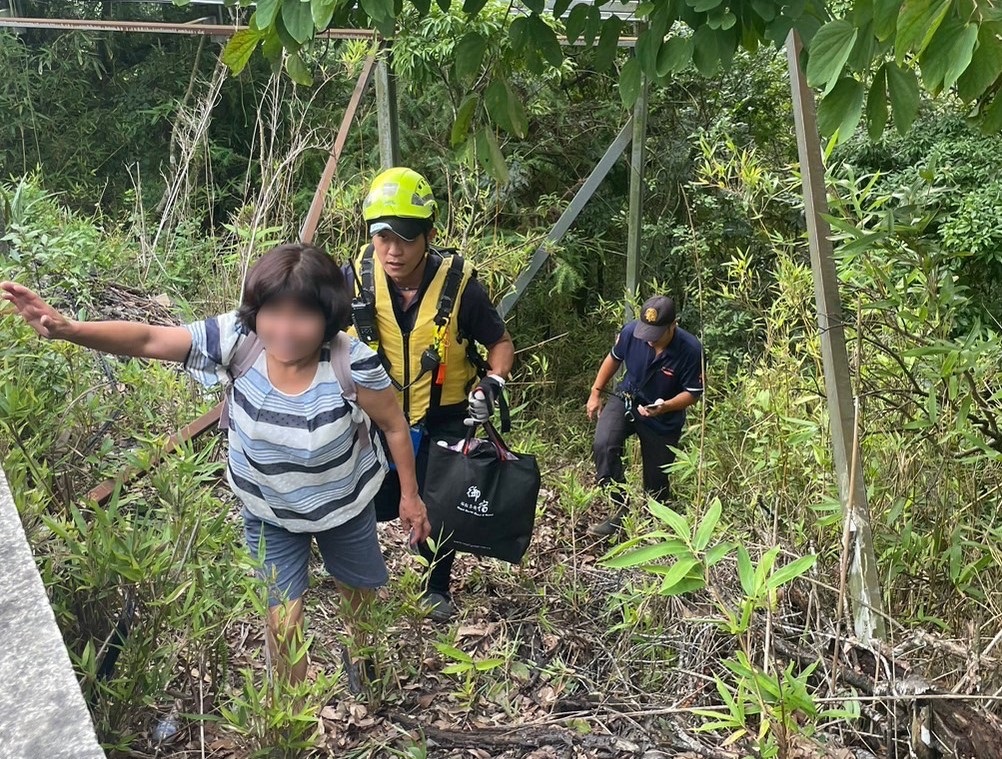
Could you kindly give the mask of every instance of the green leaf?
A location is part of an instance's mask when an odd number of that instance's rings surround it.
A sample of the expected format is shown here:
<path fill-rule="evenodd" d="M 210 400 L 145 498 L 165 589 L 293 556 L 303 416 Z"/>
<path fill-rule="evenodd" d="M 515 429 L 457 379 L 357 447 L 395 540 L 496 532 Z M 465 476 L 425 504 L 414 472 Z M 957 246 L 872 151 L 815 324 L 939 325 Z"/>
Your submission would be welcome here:
<path fill-rule="evenodd" d="M 484 103 L 487 107 L 487 113 L 496 124 L 506 131 L 511 132 L 513 128 L 508 113 L 508 92 L 503 83 L 500 79 L 496 79 L 489 84 L 484 92 Z"/>
<path fill-rule="evenodd" d="M 531 16 L 529 20 L 528 33 L 535 46 L 550 65 L 555 68 L 559 68 L 564 63 L 564 55 L 557 37 L 553 29 L 539 16 Z"/>
<path fill-rule="evenodd" d="M 463 12 L 469 16 L 475 16 L 487 5 L 487 0 L 464 0 L 463 8 Z"/>
<path fill-rule="evenodd" d="M 393 11 L 394 5 L 393 0 L 360 0 L 360 4 L 363 10 L 369 18 L 377 24 L 379 24 L 393 18 Z"/>
<path fill-rule="evenodd" d="M 670 585 L 663 581 L 659 594 L 667 596 L 675 596 L 698 591 L 705 588 L 705 579 L 700 576 L 688 576 Z"/>
<path fill-rule="evenodd" d="M 266 59 L 274 64 L 280 64 L 284 49 L 283 44 L 283 40 L 279 32 L 277 23 L 265 33 L 266 35 L 262 45 L 262 53 Z"/>
<path fill-rule="evenodd" d="M 509 43 L 513 52 L 517 53 L 521 53 L 526 46 L 529 38 L 529 25 L 528 18 L 524 16 L 519 16 L 512 21 L 509 27 Z"/>
<path fill-rule="evenodd" d="M 586 4 L 578 4 L 572 8 L 568 17 L 565 23 L 565 34 L 569 42 L 573 44 L 578 40 L 585 28 L 589 17 L 589 9 L 594 6 Z"/>
<path fill-rule="evenodd" d="M 431 0 L 411 0 L 412 4 L 417 11 L 420 17 L 423 18 L 428 15 L 431 5 Z"/>
<path fill-rule="evenodd" d="M 904 0 L 898 15 L 895 43 L 895 52 L 896 62 L 901 65 L 909 51 L 921 54 L 942 22 L 951 5 L 951 0 Z"/>
<path fill-rule="evenodd" d="M 771 590 L 775 590 L 810 570 L 816 563 L 817 559 L 817 555 L 808 555 L 799 558 L 775 571 L 768 580 L 767 587 Z"/>
<path fill-rule="evenodd" d="M 920 58 L 920 69 L 923 81 L 930 92 L 937 94 L 944 89 L 951 87 L 971 62 L 978 33 L 977 26 L 972 23 L 966 25 L 956 19 L 950 19 L 941 25 L 935 36 Z"/>
<path fill-rule="evenodd" d="M 849 21 L 838 19 L 828 23 L 819 30 L 811 42 L 806 73 L 808 84 L 813 87 L 824 88 L 823 95 L 828 95 L 838 81 L 847 60 L 856 42 L 858 31 Z"/>
<path fill-rule="evenodd" d="M 851 136 L 861 118 L 864 95 L 864 88 L 861 82 L 851 77 L 843 77 L 819 104 L 817 113 L 819 129 L 824 136 L 829 137 L 837 133 L 839 142 L 844 142 Z"/>
<path fill-rule="evenodd" d="M 755 571 L 747 550 L 742 544 L 737 547 L 737 560 L 738 576 L 745 596 L 752 597 L 755 593 L 755 586 L 754 579 Z"/>
<path fill-rule="evenodd" d="M 330 23 L 337 4 L 336 0 L 311 0 L 310 5 L 313 22 L 316 29 L 322 31 L 328 27 Z"/>
<path fill-rule="evenodd" d="M 495 135 L 492 129 L 484 127 L 477 133 L 476 142 L 478 159 L 488 170 L 494 179 L 500 184 L 507 184 L 509 180 L 509 172 Z"/>
<path fill-rule="evenodd" d="M 306 66 L 298 52 L 290 52 L 286 59 L 286 69 L 292 79 L 296 84 L 304 86 L 311 86 L 313 83 L 312 73 Z"/>
<path fill-rule="evenodd" d="M 671 590 L 684 579 L 686 579 L 692 570 L 700 566 L 700 561 L 692 557 L 678 559 L 668 572 L 663 576 L 661 591 L 662 594 L 671 594 Z"/>
<path fill-rule="evenodd" d="M 253 15 L 252 22 L 255 27 L 260 30 L 264 30 L 272 24 L 280 7 L 280 0 L 260 0 L 256 5 L 256 9 Z"/>
<path fill-rule="evenodd" d="M 443 13 L 448 13 L 451 7 L 451 0 L 436 0 L 436 3 Z"/>
<path fill-rule="evenodd" d="M 719 498 L 715 498 L 707 512 L 703 517 L 695 534 L 693 546 L 695 550 L 701 552 L 705 550 L 708 545 L 713 533 L 719 522 L 722 512 L 722 506 Z"/>
<path fill-rule="evenodd" d="M 722 560 L 735 546 L 729 543 L 721 543 L 710 548 L 706 552 L 704 558 L 705 565 L 709 568 L 714 566 Z"/>
<path fill-rule="evenodd" d="M 658 35 L 653 29 L 648 29 L 640 34 L 634 49 L 636 58 L 640 65 L 643 72 L 650 78 L 657 76 L 657 65 L 658 55 L 663 43 L 663 36 Z"/>
<path fill-rule="evenodd" d="M 475 669 L 478 671 L 489 671 L 494 669 L 505 663 L 505 660 L 501 658 L 489 658 L 480 661 L 475 664 Z"/>
<path fill-rule="evenodd" d="M 622 23 L 618 17 L 613 16 L 603 21 L 598 43 L 595 50 L 595 68 L 599 73 L 603 73 L 611 68 L 618 49 L 618 42 Z"/>
<path fill-rule="evenodd" d="M 686 0 L 686 4 L 698 13 L 704 13 L 717 7 L 721 4 L 722 0 Z"/>
<path fill-rule="evenodd" d="M 898 17 L 902 0 L 874 0 L 873 16 L 874 26 L 874 32 L 878 40 L 885 42 L 895 34 Z"/>
<path fill-rule="evenodd" d="M 551 11 L 554 18 L 560 18 L 564 16 L 571 4 L 571 0 L 555 0 Z"/>
<path fill-rule="evenodd" d="M 868 135 L 872 141 L 876 141 L 883 134 L 888 118 L 885 65 L 879 69 L 872 82 L 867 98 L 866 110 Z"/>
<path fill-rule="evenodd" d="M 593 45 L 604 27 L 600 9 L 596 6 L 592 4 L 588 4 L 588 17 L 583 36 L 584 43 L 589 47 Z"/>
<path fill-rule="evenodd" d="M 527 118 L 521 102 L 515 95 L 505 80 L 493 80 L 485 91 L 484 98 L 488 113 L 493 121 L 508 132 L 521 138 L 525 137 L 527 133 Z"/>
<path fill-rule="evenodd" d="M 760 559 L 756 568 L 755 575 L 755 585 L 756 593 L 766 589 L 767 585 L 767 580 L 771 574 L 780 550 L 779 546 L 774 546 L 767 551 Z"/>
<path fill-rule="evenodd" d="M 451 147 L 456 148 L 466 140 L 479 99 L 476 93 L 467 96 L 459 108 L 451 130 L 450 141 Z"/>
<path fill-rule="evenodd" d="M 301 44 L 310 39 L 314 32 L 314 28 L 310 4 L 295 0 L 288 0 L 282 4 L 281 15 L 285 28 L 295 41 Z"/>
<path fill-rule="evenodd" d="M 688 545 L 690 538 L 690 527 L 688 521 L 682 516 L 670 508 L 661 504 L 653 499 L 650 499 L 647 506 L 649 511 L 658 519 L 665 523 L 675 535 Z"/>
<path fill-rule="evenodd" d="M 1002 94 L 997 94 L 992 103 L 982 110 L 978 119 L 981 130 L 986 134 L 995 134 L 1002 130 Z"/>
<path fill-rule="evenodd" d="M 622 569 L 652 563 L 668 556 L 678 556 L 688 551 L 687 547 L 679 541 L 667 541 L 660 543 L 648 545 L 607 558 L 600 560 L 603 566 L 613 569 Z"/>
<path fill-rule="evenodd" d="M 978 32 L 978 43 L 969 66 L 957 81 L 957 91 L 962 100 L 970 102 L 982 95 L 1002 74 L 1002 47 L 999 43 L 999 37 L 1002 33 L 1002 24 L 995 22 L 983 23 Z"/>
<path fill-rule="evenodd" d="M 751 5 L 754 10 L 764 22 L 768 23 L 774 19 L 776 14 L 776 5 L 765 0 L 752 0 Z"/>
<path fill-rule="evenodd" d="M 846 64 L 851 71 L 863 72 L 872 70 L 874 66 L 874 59 L 878 54 L 878 43 L 874 35 L 872 21 L 868 21 L 863 26 L 858 28 L 857 38 Z M 879 55 L 881 62 L 884 57 L 884 53 L 881 48 Z"/>
<path fill-rule="evenodd" d="M 978 43 L 978 39 L 980 31 L 975 23 L 968 23 L 961 36 L 957 39 L 953 48 L 954 56 L 944 78 L 944 88 L 950 87 L 959 82 L 960 78 L 970 66 L 973 61 L 973 56 Z"/>
<path fill-rule="evenodd" d="M 886 64 L 887 87 L 895 125 L 899 133 L 903 135 L 909 130 L 917 115 L 919 103 L 919 91 L 918 82 L 913 70 L 893 64 Z"/>
<path fill-rule="evenodd" d="M 454 53 L 454 68 L 457 78 L 462 81 L 474 78 L 480 71 L 487 46 L 487 40 L 476 31 L 466 33 L 456 46 Z"/>
<path fill-rule="evenodd" d="M 625 108 L 632 108 L 638 97 L 642 86 L 643 73 L 639 62 L 636 57 L 631 57 L 622 68 L 618 86 L 621 99 Z"/>
<path fill-rule="evenodd" d="M 717 73 L 720 68 L 721 58 L 721 52 L 719 44 L 719 33 L 704 25 L 698 28 L 692 37 L 693 51 L 693 62 L 698 72 L 705 77 L 710 77 Z"/>
<path fill-rule="evenodd" d="M 232 74 L 237 75 L 243 70 L 260 41 L 265 37 L 265 33 L 257 29 L 248 28 L 237 31 L 228 41 L 221 55 L 221 60 L 230 70 Z"/>
<path fill-rule="evenodd" d="M 657 72 L 658 77 L 664 77 L 670 74 L 677 73 L 683 70 L 691 60 L 693 50 L 691 37 L 673 37 L 662 46 L 658 53 Z"/>
<path fill-rule="evenodd" d="M 470 655 L 455 647 L 444 643 L 436 643 L 435 647 L 442 655 L 459 662 L 470 664 L 474 663 L 474 659 Z"/>

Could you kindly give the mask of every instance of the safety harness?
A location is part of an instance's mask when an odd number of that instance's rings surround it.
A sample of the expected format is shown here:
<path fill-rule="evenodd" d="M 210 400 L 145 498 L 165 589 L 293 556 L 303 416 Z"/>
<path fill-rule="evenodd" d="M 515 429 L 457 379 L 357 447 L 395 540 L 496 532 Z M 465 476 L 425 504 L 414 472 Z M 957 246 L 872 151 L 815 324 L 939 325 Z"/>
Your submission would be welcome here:
<path fill-rule="evenodd" d="M 442 362 L 443 346 L 448 327 L 458 308 L 459 298 L 464 276 L 465 261 L 456 249 L 429 247 L 429 252 L 450 263 L 436 308 L 433 340 L 420 354 L 420 373 L 402 385 L 393 378 L 389 361 L 381 347 L 376 312 L 374 248 L 370 243 L 363 252 L 355 279 L 357 293 L 351 304 L 352 320 L 358 337 L 378 354 L 397 392 L 405 392 L 427 374 L 433 373 L 429 409 L 440 408 L 443 387 L 445 382 L 445 367 Z M 469 335 L 460 335 L 460 339 L 466 339 L 466 358 L 475 369 L 478 377 L 483 378 L 488 374 L 490 367 L 478 349 L 474 340 Z M 510 430 L 510 411 L 503 391 L 498 398 L 498 406 L 501 417 L 502 433 Z M 473 387 L 471 382 L 468 391 Z"/>

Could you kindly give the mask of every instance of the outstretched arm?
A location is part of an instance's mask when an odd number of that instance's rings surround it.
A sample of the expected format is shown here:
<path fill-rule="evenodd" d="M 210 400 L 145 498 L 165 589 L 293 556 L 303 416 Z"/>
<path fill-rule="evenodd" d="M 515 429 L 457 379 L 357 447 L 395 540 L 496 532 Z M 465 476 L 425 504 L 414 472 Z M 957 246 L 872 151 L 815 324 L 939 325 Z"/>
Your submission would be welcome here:
<path fill-rule="evenodd" d="M 5 300 L 13 304 L 15 311 L 41 336 L 50 339 L 60 339 L 112 354 L 182 362 L 186 358 L 191 347 L 191 336 L 187 329 L 180 327 L 155 326 L 142 323 L 118 321 L 81 322 L 69 319 L 47 303 L 38 295 L 27 287 L 11 282 L 0 282 L 0 293 Z"/>

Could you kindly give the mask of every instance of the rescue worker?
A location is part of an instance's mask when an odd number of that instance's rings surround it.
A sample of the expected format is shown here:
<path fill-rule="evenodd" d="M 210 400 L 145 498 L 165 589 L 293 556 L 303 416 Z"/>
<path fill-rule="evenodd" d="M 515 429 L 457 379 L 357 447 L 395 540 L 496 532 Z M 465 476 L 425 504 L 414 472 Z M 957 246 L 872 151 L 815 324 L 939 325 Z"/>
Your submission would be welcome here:
<path fill-rule="evenodd" d="M 392 381 L 413 434 L 419 490 L 423 494 L 429 447 L 442 439 L 450 445 L 465 437 L 468 427 L 488 420 L 499 401 L 514 360 L 514 347 L 504 323 L 470 263 L 453 250 L 435 248 L 437 206 L 429 181 L 412 169 L 397 166 L 376 176 L 363 203 L 363 216 L 371 243 L 365 246 L 352 267 L 357 296 L 353 304 L 353 319 L 359 339 L 375 348 Z M 424 600 L 433 621 L 448 621 L 454 614 L 450 583 L 455 554 L 445 539 L 433 551 L 426 541 L 419 544 L 420 552 L 430 564 Z M 376 497 L 377 518 L 384 522 L 398 517 L 399 479 L 391 470 Z M 475 346 L 486 347 L 486 362 Z"/>
<path fill-rule="evenodd" d="M 609 519 L 589 527 L 588 533 L 596 537 L 611 536 L 619 530 L 627 510 L 627 500 L 622 488 L 625 478 L 623 463 L 624 443 L 635 433 L 640 441 L 644 490 L 658 501 L 666 502 L 670 494 L 667 468 L 675 459 L 674 449 L 679 445 L 686 417 L 686 409 L 698 401 L 703 391 L 703 349 L 697 338 L 677 325 L 675 302 L 667 296 L 654 296 L 645 303 L 638 318 L 622 328 L 612 349 L 599 368 L 586 407 L 589 420 L 599 417 L 592 450 L 598 483 L 609 488 L 615 510 Z M 604 390 L 624 363 L 625 375 L 613 394 L 615 400 L 603 404 Z"/>

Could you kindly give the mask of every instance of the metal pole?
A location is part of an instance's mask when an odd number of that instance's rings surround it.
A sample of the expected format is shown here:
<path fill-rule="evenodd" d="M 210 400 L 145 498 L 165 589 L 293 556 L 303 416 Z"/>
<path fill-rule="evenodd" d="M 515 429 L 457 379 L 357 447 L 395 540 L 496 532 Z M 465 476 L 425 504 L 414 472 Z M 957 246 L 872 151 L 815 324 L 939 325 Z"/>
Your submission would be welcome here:
<path fill-rule="evenodd" d="M 528 265 L 517 278 L 512 291 L 505 295 L 500 304 L 499 311 L 503 319 L 512 310 L 538 272 L 550 253 L 549 248 L 562 238 L 622 153 L 630 142 L 634 128 L 634 121 L 632 117 L 620 131 L 545 238 L 542 244 L 538 247 Z"/>
<path fill-rule="evenodd" d="M 381 168 L 386 169 L 401 165 L 399 141 L 399 130 L 396 85 L 396 78 L 390 67 L 390 57 L 393 51 L 390 43 L 386 42 L 376 64 L 376 85 L 377 115 Z"/>
<path fill-rule="evenodd" d="M 643 214 L 645 159 L 645 142 L 647 125 L 649 85 L 644 75 L 640 93 L 634 106 L 632 143 L 631 150 L 628 223 L 625 314 L 628 321 L 633 318 L 632 301 L 638 297 L 639 261 L 643 238 Z"/>
<path fill-rule="evenodd" d="M 821 338 L 823 369 L 833 448 L 833 456 L 844 519 L 850 533 L 848 586 L 852 604 L 856 637 L 865 643 L 873 639 L 886 640 L 886 631 L 864 479 L 858 450 L 854 452 L 854 404 L 840 298 L 829 225 L 824 218 L 828 211 L 825 171 L 817 125 L 814 95 L 808 86 L 799 61 L 802 44 L 796 30 L 790 32 L 786 43 L 812 269 L 815 288 L 817 315 Z"/>
<path fill-rule="evenodd" d="M 340 127 L 321 178 L 316 189 L 312 202 L 300 233 L 300 241 L 312 243 L 326 199 L 326 193 L 335 174 L 340 156 L 342 152 L 352 123 L 359 107 L 362 97 L 372 78 L 376 56 L 376 50 L 365 59 L 363 68 L 343 117 Z"/>
<path fill-rule="evenodd" d="M 12 16 L 0 18 L 0 28 L 30 29 L 48 29 L 78 31 L 100 31 L 195 35 L 201 35 L 215 37 L 228 37 L 249 27 L 238 25 L 192 25 L 191 22 L 181 23 L 73 19 L 55 19 L 31 17 Z M 374 31 L 357 29 L 329 29 L 318 33 L 315 37 L 325 39 L 375 39 Z"/>

